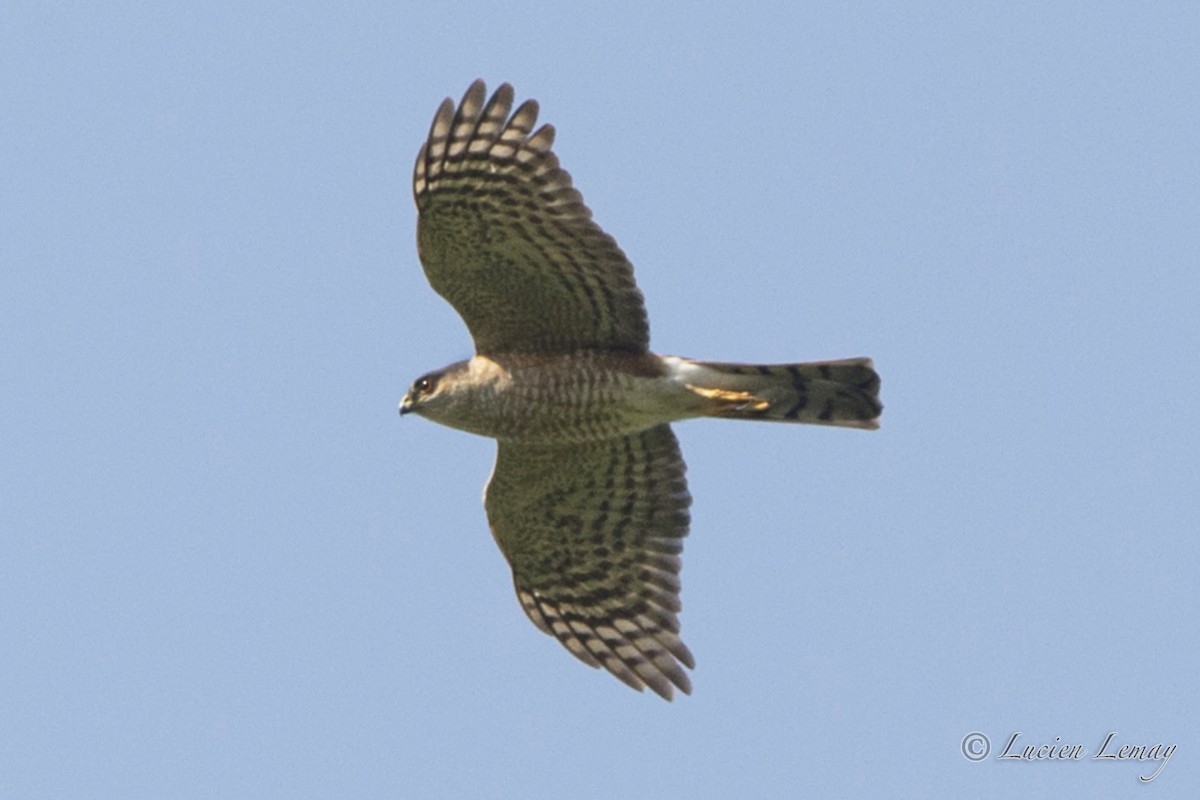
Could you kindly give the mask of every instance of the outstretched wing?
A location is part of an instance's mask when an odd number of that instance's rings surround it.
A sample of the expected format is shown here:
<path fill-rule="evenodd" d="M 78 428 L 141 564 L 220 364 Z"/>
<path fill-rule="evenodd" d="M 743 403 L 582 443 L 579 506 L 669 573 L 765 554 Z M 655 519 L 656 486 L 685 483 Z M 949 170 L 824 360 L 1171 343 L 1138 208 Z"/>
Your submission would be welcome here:
<path fill-rule="evenodd" d="M 690 680 L 680 664 L 693 668 L 694 660 L 678 634 L 680 556 L 689 521 L 685 466 L 670 426 L 663 425 L 629 436 L 582 445 L 552 446 L 499 442 L 496 464 L 486 492 L 485 504 L 492 532 L 513 570 L 517 594 L 528 616 L 541 630 L 558 638 L 574 655 L 593 667 L 602 667 L 639 692 L 645 685 L 669 701 L 675 687 L 690 694 Z"/>
<path fill-rule="evenodd" d="M 429 284 L 457 310 L 470 330 L 478 352 L 563 352 L 583 348 L 647 351 L 648 327 L 642 295 L 635 285 L 632 267 L 614 240 L 599 227 L 552 151 L 554 128 L 546 124 L 533 133 L 538 111 L 537 101 L 527 100 L 512 115 L 513 89 L 503 83 L 485 106 L 486 86 L 478 80 L 469 87 L 456 111 L 449 98 L 442 103 L 416 161 L 413 192 L 419 212 L 418 247 Z"/>

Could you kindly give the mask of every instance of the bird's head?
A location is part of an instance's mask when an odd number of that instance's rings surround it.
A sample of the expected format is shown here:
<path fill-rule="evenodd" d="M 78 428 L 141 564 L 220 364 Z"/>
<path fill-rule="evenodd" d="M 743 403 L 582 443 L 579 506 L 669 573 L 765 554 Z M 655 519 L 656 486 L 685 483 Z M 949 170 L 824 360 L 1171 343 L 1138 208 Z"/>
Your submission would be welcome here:
<path fill-rule="evenodd" d="M 412 412 L 445 424 L 454 424 L 444 418 L 453 416 L 455 406 L 461 404 L 465 398 L 465 379 L 469 377 L 468 362 L 463 361 L 423 375 L 415 380 L 401 401 L 399 407 L 399 414 L 404 415 Z"/>
<path fill-rule="evenodd" d="M 403 415 L 414 412 L 423 414 L 427 408 L 434 406 L 437 402 L 442 389 L 441 380 L 444 370 L 438 370 L 421 376 L 415 380 L 400 402 L 399 413 Z"/>

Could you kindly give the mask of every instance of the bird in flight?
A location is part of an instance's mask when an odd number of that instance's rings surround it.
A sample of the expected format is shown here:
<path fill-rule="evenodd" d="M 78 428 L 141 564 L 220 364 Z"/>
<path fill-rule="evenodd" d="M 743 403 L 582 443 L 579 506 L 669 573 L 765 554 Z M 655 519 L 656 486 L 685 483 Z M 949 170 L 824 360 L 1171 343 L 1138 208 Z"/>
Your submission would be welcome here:
<path fill-rule="evenodd" d="M 415 163 L 413 190 L 418 213 L 418 251 L 429 284 L 459 312 L 474 339 L 475 356 L 418 377 L 402 399 L 399 410 L 497 440 L 497 457 L 483 501 L 492 534 L 512 569 L 517 597 L 530 620 L 589 666 L 602 667 L 637 691 L 647 687 L 669 701 L 675 688 L 690 694 L 694 658 L 679 636 L 681 551 L 690 521 L 685 466 L 670 423 L 700 417 L 821 424 L 866 429 L 878 427 L 880 380 L 869 359 L 766 365 L 703 361 L 651 353 L 645 305 L 624 252 L 597 224 L 552 150 L 556 130 L 547 124 L 535 129 L 539 105 L 528 99 L 513 110 L 514 90 L 505 83 L 488 99 L 483 81 L 475 81 L 456 107 L 448 97 L 441 105 Z"/>

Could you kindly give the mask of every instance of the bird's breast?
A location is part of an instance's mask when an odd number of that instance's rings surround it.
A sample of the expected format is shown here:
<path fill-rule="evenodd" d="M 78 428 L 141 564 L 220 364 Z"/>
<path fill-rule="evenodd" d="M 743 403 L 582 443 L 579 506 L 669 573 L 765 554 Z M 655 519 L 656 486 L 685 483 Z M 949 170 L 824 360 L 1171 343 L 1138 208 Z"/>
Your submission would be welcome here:
<path fill-rule="evenodd" d="M 470 365 L 471 378 L 460 388 L 463 402 L 456 404 L 455 419 L 438 420 L 465 430 L 503 440 L 515 440 L 533 444 L 565 444 L 587 442 L 623 435 L 686 416 L 676 408 L 686 396 L 669 380 L 659 358 L 651 354 L 632 354 L 595 351 L 577 351 L 563 354 L 517 354 L 477 356 Z"/>

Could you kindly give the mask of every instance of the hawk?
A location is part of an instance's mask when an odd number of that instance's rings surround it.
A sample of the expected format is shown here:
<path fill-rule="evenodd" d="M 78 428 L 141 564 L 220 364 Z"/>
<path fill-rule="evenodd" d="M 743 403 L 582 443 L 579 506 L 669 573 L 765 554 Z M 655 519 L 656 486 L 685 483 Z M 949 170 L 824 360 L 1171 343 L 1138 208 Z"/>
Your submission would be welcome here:
<path fill-rule="evenodd" d="M 685 466 L 670 423 L 696 417 L 809 423 L 868 429 L 878 427 L 880 380 L 868 358 L 808 363 L 760 365 L 703 361 L 650 353 L 647 314 L 629 262 L 613 238 L 599 227 L 552 150 L 556 130 L 548 124 L 535 129 L 539 104 L 529 99 L 513 110 L 514 90 L 505 83 L 488 99 L 484 82 L 475 81 L 457 106 L 448 98 L 439 107 L 414 169 L 419 255 L 430 285 L 460 313 L 474 340 L 475 356 L 417 378 L 398 410 L 497 440 L 497 458 L 483 498 L 489 526 L 513 573 L 516 595 L 532 623 L 590 666 L 604 668 L 634 689 L 649 688 L 669 701 L 675 688 L 690 694 L 694 658 L 679 636 L 681 551 L 690 521 Z"/>

